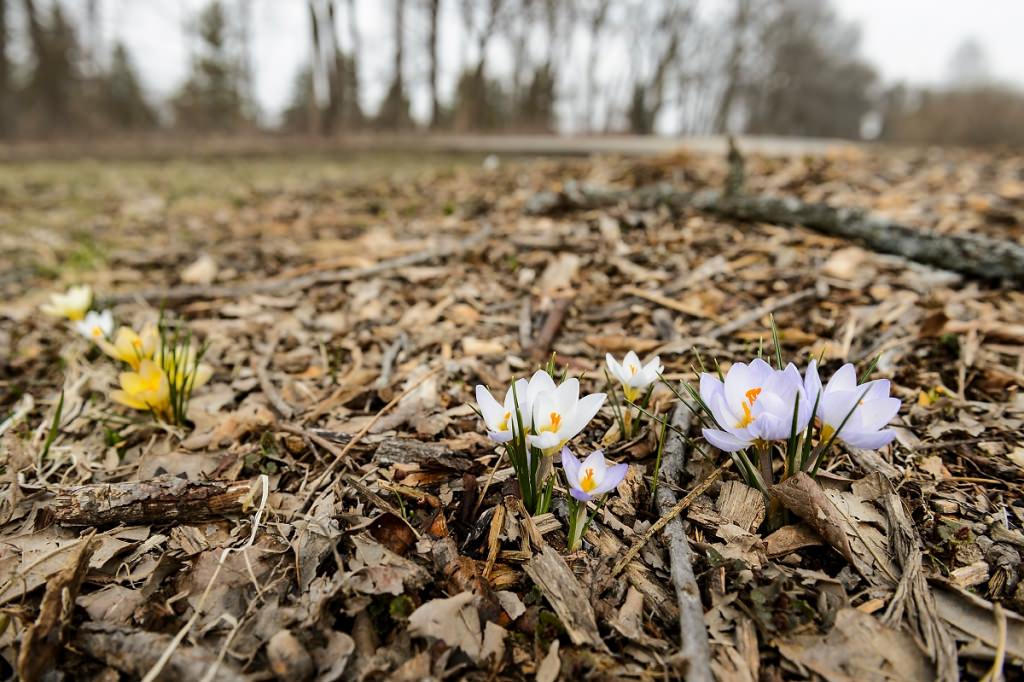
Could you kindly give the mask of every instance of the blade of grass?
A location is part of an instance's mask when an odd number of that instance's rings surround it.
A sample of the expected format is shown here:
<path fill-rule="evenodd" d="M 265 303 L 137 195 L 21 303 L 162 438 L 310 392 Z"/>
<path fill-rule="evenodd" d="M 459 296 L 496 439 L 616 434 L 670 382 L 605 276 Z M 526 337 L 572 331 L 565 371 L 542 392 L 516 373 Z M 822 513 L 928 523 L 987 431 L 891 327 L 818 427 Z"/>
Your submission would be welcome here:
<path fill-rule="evenodd" d="M 65 394 L 62 388 L 53 419 L 46 437 L 40 459 L 46 459 L 53 443 L 58 435 L 64 407 Z"/>

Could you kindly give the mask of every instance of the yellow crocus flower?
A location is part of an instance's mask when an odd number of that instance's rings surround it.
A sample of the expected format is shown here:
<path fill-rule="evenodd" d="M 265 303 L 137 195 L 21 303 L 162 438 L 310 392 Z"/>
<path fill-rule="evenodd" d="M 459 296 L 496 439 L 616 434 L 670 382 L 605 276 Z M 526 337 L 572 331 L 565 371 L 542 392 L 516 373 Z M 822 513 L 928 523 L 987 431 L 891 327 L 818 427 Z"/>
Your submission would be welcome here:
<path fill-rule="evenodd" d="M 119 378 L 121 389 L 112 391 L 111 397 L 114 401 L 134 409 L 148 410 L 163 418 L 169 418 L 171 412 L 169 382 L 165 372 L 158 364 L 148 359 L 144 359 L 139 362 L 137 371 L 121 373 Z"/>
<path fill-rule="evenodd" d="M 159 343 L 159 334 L 157 328 L 152 324 L 144 326 L 141 333 L 136 333 L 132 328 L 122 326 L 118 329 L 113 343 L 103 340 L 98 340 L 97 343 L 106 354 L 130 365 L 133 369 L 138 370 L 142 361 L 152 359 Z"/>
<path fill-rule="evenodd" d="M 63 317 L 75 322 L 83 319 L 90 307 L 92 300 L 92 289 L 87 285 L 71 286 L 66 293 L 54 293 L 50 295 L 49 302 L 41 306 L 42 312 L 55 317 Z"/>

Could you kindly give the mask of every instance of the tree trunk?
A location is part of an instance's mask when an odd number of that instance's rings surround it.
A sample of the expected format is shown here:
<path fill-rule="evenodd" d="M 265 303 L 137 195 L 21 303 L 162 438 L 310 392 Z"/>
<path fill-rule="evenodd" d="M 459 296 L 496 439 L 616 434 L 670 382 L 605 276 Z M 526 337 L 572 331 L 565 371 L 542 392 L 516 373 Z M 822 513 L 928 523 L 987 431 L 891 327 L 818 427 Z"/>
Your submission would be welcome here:
<path fill-rule="evenodd" d="M 606 19 L 609 6 L 609 0 L 602 0 L 595 9 L 590 24 L 590 40 L 589 55 L 586 76 L 586 92 L 584 104 L 584 129 L 593 133 L 596 129 L 593 113 L 596 109 L 593 102 L 597 91 L 596 74 L 596 66 L 598 58 L 599 39 Z"/>
<path fill-rule="evenodd" d="M 361 37 L 358 26 L 355 0 L 347 0 L 347 18 L 351 51 L 348 55 L 345 74 L 347 81 L 346 99 L 342 115 L 344 120 L 349 127 L 357 127 L 363 125 L 364 119 L 359 99 L 360 93 L 359 68 L 359 57 L 361 53 Z"/>
<path fill-rule="evenodd" d="M 325 29 L 325 42 L 327 53 L 325 57 L 325 64 L 327 73 L 328 95 L 328 101 L 323 124 L 326 135 L 334 132 L 339 121 L 344 104 L 344 59 L 336 32 L 335 9 L 333 0 L 327 0 L 327 25 Z"/>
<path fill-rule="evenodd" d="M 441 115 L 438 88 L 438 18 L 440 6 L 440 0 L 428 0 L 429 24 L 428 50 L 429 58 L 429 81 L 431 101 L 431 127 L 436 128 L 440 123 Z"/>
<path fill-rule="evenodd" d="M 736 14 L 732 24 L 732 42 L 729 59 L 726 68 L 726 85 L 716 111 L 713 126 L 714 133 L 722 134 L 726 132 L 734 101 L 739 91 L 741 76 L 741 70 L 745 47 L 745 35 L 749 18 L 750 6 L 749 0 L 737 0 Z"/>
<path fill-rule="evenodd" d="M 310 15 L 311 45 L 310 72 L 311 84 L 309 101 L 307 102 L 308 110 L 308 132 L 313 135 L 322 133 L 321 112 L 317 96 L 317 84 L 323 68 L 322 54 L 320 44 L 320 34 L 319 21 L 317 13 L 316 0 L 309 0 L 308 4 Z"/>
<path fill-rule="evenodd" d="M 13 127 L 12 114 L 12 96 L 10 80 L 10 67 L 7 52 L 7 41 L 6 0 L 0 0 L 0 138 L 5 138 L 11 136 Z"/>

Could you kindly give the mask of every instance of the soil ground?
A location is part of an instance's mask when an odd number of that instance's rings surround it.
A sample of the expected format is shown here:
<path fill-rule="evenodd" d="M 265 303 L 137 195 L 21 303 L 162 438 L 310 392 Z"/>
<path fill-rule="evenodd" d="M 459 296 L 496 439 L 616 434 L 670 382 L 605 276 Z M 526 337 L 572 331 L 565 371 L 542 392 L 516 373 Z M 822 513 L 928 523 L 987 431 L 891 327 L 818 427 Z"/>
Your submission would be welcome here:
<path fill-rule="evenodd" d="M 877 453 L 840 449 L 828 462 L 821 484 L 855 542 L 845 555 L 796 518 L 783 536 L 724 504 L 740 488 L 729 470 L 684 512 L 718 679 L 950 679 L 949 650 L 958 675 L 973 680 L 997 670 L 1019 679 L 1024 649 L 1023 535 L 1024 295 L 1016 286 L 981 283 L 799 228 L 725 221 L 694 212 L 619 207 L 548 217 L 526 215 L 529 197 L 572 181 L 627 188 L 668 181 L 688 190 L 724 185 L 725 158 L 688 151 L 648 158 L 504 158 L 484 164 L 482 156 L 361 152 L 332 157 L 20 162 L 0 166 L 0 410 L 3 479 L 0 536 L 1 675 L 13 675 L 20 648 L 71 679 L 138 679 L 169 653 L 162 679 L 179 679 L 200 670 L 216 679 L 297 679 L 314 674 L 320 679 L 666 679 L 686 675 L 665 541 L 656 534 L 622 576 L 612 575 L 616 560 L 660 515 L 651 498 L 657 437 L 653 429 L 624 442 L 607 407 L 572 447 L 630 463 L 628 479 L 598 517 L 581 552 L 565 553 L 565 505 L 533 523 L 518 511 L 514 482 L 470 405 L 476 383 L 499 389 L 543 364 L 551 353 L 591 391 L 604 391 L 604 353 L 659 354 L 669 382 L 695 381 L 696 351 L 726 367 L 770 348 L 768 309 L 779 324 L 784 356 L 800 363 L 819 355 L 829 373 L 845 362 L 876 366 L 902 401 L 896 443 Z M 837 147 L 819 154 L 747 158 L 746 190 L 871 209 L 922 229 L 1019 241 L 1024 237 L 1024 162 L 1019 157 L 961 151 L 870 150 Z M 48 294 L 81 282 L 93 286 L 97 305 L 136 329 L 159 318 L 180 322 L 204 343 L 212 377 L 192 398 L 187 426 L 168 426 L 110 401 L 120 368 L 88 341 L 38 311 Z M 159 478 L 253 482 L 252 498 L 224 517 L 100 525 L 92 529 L 53 521 L 70 485 L 150 481 Z M 540 588 L 526 570 L 547 545 L 561 553 L 575 580 L 566 593 Z M 685 478 L 659 481 L 681 497 L 727 458 L 711 449 L 688 448 Z M 598 631 L 583 644 L 561 609 L 575 590 L 586 596 Z M 65 593 L 46 589 L 56 573 L 78 569 L 80 583 Z M 661 386 L 650 409 L 668 415 L 676 398 Z M 46 641 L 23 644 L 31 624 L 52 624 Z M 739 318 L 749 321 L 722 337 L 714 330 Z M 908 589 L 931 608 L 906 605 Z"/>

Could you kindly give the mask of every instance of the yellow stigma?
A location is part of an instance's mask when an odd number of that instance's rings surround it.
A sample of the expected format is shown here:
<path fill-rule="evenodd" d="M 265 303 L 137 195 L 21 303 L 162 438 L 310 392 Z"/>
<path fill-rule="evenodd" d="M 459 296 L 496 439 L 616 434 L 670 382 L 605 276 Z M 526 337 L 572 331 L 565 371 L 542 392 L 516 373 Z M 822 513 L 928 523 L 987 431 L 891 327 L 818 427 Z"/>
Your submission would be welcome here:
<path fill-rule="evenodd" d="M 831 439 L 835 433 L 835 429 L 829 424 L 824 424 L 822 427 L 820 437 L 820 442 L 825 443 Z"/>
<path fill-rule="evenodd" d="M 498 425 L 498 431 L 509 431 L 509 423 L 511 416 L 511 412 L 507 410 L 504 414 L 502 422 Z"/>
<path fill-rule="evenodd" d="M 549 431 L 550 432 L 557 432 L 560 428 L 562 418 L 560 414 L 554 411 L 552 411 L 549 416 L 549 424 L 539 429 L 539 432 Z"/>
<path fill-rule="evenodd" d="M 637 366 L 634 365 L 629 367 L 631 375 L 634 376 L 636 375 L 638 370 Z"/>
<path fill-rule="evenodd" d="M 595 473 L 593 468 L 587 468 L 584 476 L 580 481 L 580 488 L 584 493 L 589 493 L 597 487 L 597 484 L 595 480 Z"/>
<path fill-rule="evenodd" d="M 103 330 L 98 326 L 94 326 L 91 331 L 92 336 L 95 338 L 101 338 L 103 335 Z"/>
<path fill-rule="evenodd" d="M 746 391 L 745 395 L 747 399 L 741 405 L 743 412 L 743 416 L 737 424 L 735 428 L 744 428 L 748 426 L 752 423 L 753 419 L 751 408 L 756 401 L 762 389 L 759 386 Z"/>

